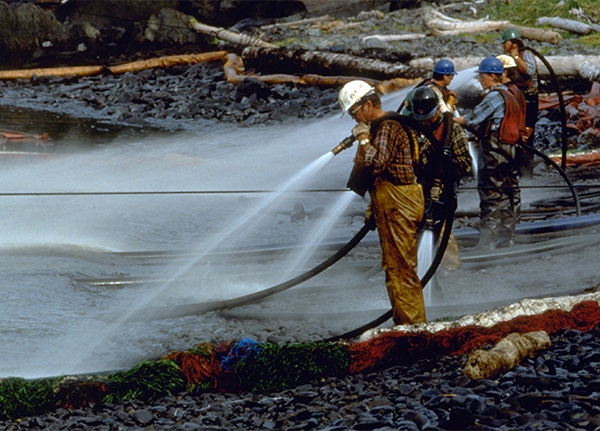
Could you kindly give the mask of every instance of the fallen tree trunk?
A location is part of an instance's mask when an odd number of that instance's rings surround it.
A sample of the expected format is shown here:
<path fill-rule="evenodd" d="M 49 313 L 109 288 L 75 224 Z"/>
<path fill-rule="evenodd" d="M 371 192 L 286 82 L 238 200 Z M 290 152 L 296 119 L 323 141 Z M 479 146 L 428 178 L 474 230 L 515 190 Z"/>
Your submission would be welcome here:
<path fill-rule="evenodd" d="M 277 46 L 263 41 L 252 36 L 231 32 L 222 28 L 209 26 L 198 22 L 194 20 L 191 20 L 191 24 L 193 29 L 201 33 L 210 35 L 211 36 L 222 40 L 240 45 L 249 46 L 256 46 L 272 48 L 276 48 Z"/>
<path fill-rule="evenodd" d="M 591 25 L 586 24 L 581 22 L 557 17 L 541 17 L 536 20 L 536 25 L 548 25 L 552 27 L 557 28 L 575 33 L 582 34 L 589 34 L 594 31 Z"/>
<path fill-rule="evenodd" d="M 463 371 L 465 375 L 474 380 L 485 379 L 492 379 L 497 377 L 502 373 L 520 364 L 522 360 L 533 356 L 539 351 L 548 348 L 551 342 L 548 334 L 544 331 L 537 331 L 521 335 L 517 333 L 512 333 L 498 342 L 491 350 L 478 349 L 470 353 L 466 364 Z"/>
<path fill-rule="evenodd" d="M 517 29 L 520 33 L 522 37 L 526 39 L 533 40 L 555 44 L 558 44 L 562 39 L 561 35 L 551 30 L 540 29 L 528 27 L 518 26 L 509 23 L 501 28 L 502 31 L 509 27 Z"/>
<path fill-rule="evenodd" d="M 310 18 L 294 21 L 277 23 L 265 25 L 260 27 L 263 30 L 279 27 L 285 27 L 296 28 L 299 26 L 307 24 L 311 24 L 315 22 L 319 22 L 328 21 L 331 19 L 331 15 L 325 15 L 323 16 Z"/>
<path fill-rule="evenodd" d="M 464 21 L 446 16 L 439 12 L 431 8 L 425 8 L 422 17 L 423 23 L 433 36 L 437 36 L 454 35 L 464 33 L 476 33 L 502 31 L 509 27 L 517 29 L 525 39 L 529 39 L 556 44 L 559 43 L 562 38 L 558 33 L 548 30 L 539 29 L 519 26 L 515 26 L 508 21 Z"/>
<path fill-rule="evenodd" d="M 376 35 L 366 36 L 361 39 L 361 44 L 364 45 L 370 42 L 375 41 L 383 42 L 385 43 L 402 41 L 419 39 L 427 37 L 425 34 L 415 33 L 406 33 L 408 34 L 388 35 Z"/>
<path fill-rule="evenodd" d="M 551 56 L 545 57 L 550 64 L 556 75 L 561 76 L 580 76 L 591 81 L 600 79 L 600 56 L 584 55 L 575 55 L 566 57 Z M 477 67 L 483 57 L 464 57 L 450 58 L 458 71 Z M 432 71 L 435 63 L 435 59 L 427 58 L 413 59 L 408 64 L 413 68 L 423 70 Z M 538 71 L 540 76 L 545 77 L 550 75 L 550 73 L 544 64 L 537 58 Z"/>
<path fill-rule="evenodd" d="M 324 87 L 331 87 L 343 85 L 358 78 L 346 76 L 326 76 L 310 74 L 300 76 L 285 74 L 258 75 L 254 74 L 244 75 L 245 67 L 242 59 L 235 54 L 227 54 L 227 60 L 224 66 L 224 72 L 227 83 L 238 84 L 247 77 L 258 80 L 267 84 L 274 84 L 291 83 L 311 86 Z M 413 79 L 395 78 L 390 80 L 382 81 L 365 78 L 360 78 L 378 90 L 379 94 L 387 94 L 405 87 L 416 84 L 421 79 Z"/>
<path fill-rule="evenodd" d="M 424 25 L 430 32 L 434 36 L 454 35 L 462 33 L 475 33 L 497 31 L 501 29 L 503 25 L 511 24 L 507 21 L 465 21 L 449 17 L 439 12 L 432 8 L 428 7 L 424 9 L 422 17 Z"/>
<path fill-rule="evenodd" d="M 259 70 L 266 70 L 277 73 L 300 74 L 308 74 L 354 76 L 379 80 L 383 80 L 395 78 L 416 78 L 424 76 L 424 71 L 399 63 L 391 63 L 379 60 L 367 59 L 349 55 L 315 51 L 247 47 L 243 51 L 242 56 L 247 67 Z"/>

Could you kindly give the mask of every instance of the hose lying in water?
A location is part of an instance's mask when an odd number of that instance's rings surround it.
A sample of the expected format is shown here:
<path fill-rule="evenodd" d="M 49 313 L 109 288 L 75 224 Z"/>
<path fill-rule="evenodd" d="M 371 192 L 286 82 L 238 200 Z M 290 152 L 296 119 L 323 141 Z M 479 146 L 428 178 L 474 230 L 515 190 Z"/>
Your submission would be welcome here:
<path fill-rule="evenodd" d="M 338 261 L 354 248 L 374 227 L 372 221 L 366 223 L 354 237 L 334 254 L 316 266 L 292 279 L 263 290 L 250 294 L 226 300 L 214 301 L 203 303 L 189 304 L 165 308 L 164 311 L 153 314 L 152 318 L 167 318 L 198 314 L 198 313 L 231 308 L 256 302 L 274 294 L 282 292 L 295 286 L 315 276 L 329 267 Z"/>
<path fill-rule="evenodd" d="M 574 201 L 577 216 L 581 216 L 581 209 L 578 194 L 570 179 L 562 167 L 560 166 L 544 153 L 528 145 L 520 144 L 521 147 L 530 152 L 538 156 L 543 159 L 545 163 L 552 166 L 556 169 L 567 184 L 572 194 Z"/>

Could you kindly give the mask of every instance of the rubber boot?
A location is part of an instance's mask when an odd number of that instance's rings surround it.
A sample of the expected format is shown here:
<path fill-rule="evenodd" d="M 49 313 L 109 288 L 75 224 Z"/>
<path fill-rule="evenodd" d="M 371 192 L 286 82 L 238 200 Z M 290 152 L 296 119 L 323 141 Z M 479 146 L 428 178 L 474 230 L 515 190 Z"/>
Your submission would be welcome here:
<path fill-rule="evenodd" d="M 514 246 L 514 225 L 512 230 L 510 227 L 500 226 L 497 239 L 495 248 L 509 248 Z"/>
<path fill-rule="evenodd" d="M 495 233 L 491 229 L 485 228 L 480 228 L 479 235 L 479 241 L 477 245 L 472 250 L 477 252 L 490 251 L 495 250 L 497 241 Z"/>

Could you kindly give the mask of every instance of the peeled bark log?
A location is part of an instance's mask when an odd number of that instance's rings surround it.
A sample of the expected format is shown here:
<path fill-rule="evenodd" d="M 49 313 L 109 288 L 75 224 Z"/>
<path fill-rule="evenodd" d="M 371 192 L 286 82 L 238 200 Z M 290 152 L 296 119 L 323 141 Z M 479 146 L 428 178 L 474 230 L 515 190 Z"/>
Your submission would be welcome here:
<path fill-rule="evenodd" d="M 415 78 L 423 76 L 424 71 L 415 69 L 404 64 L 392 63 L 344 54 L 339 54 L 315 51 L 246 47 L 243 52 L 242 56 L 247 67 L 259 70 L 267 70 L 279 73 L 298 74 L 312 73 L 322 75 L 358 76 L 364 78 L 383 80 L 400 77 L 407 78 Z"/>
<path fill-rule="evenodd" d="M 435 36 L 454 35 L 462 33 L 478 33 L 485 32 L 502 31 L 509 27 L 516 28 L 524 38 L 557 44 L 562 38 L 558 33 L 551 31 L 526 27 L 516 26 L 507 21 L 464 21 L 448 17 L 431 8 L 426 8 L 422 17 L 424 24 L 431 34 Z"/>
<path fill-rule="evenodd" d="M 245 68 L 242 59 L 235 54 L 228 54 L 226 62 L 224 66 L 224 72 L 227 83 L 239 84 L 247 76 L 265 83 L 270 84 L 292 83 L 297 84 L 324 87 L 329 87 L 343 85 L 357 78 L 354 77 L 336 76 L 325 76 L 310 74 L 301 76 L 282 74 L 266 75 L 260 76 L 256 74 L 244 75 Z M 366 79 L 362 80 L 375 87 L 381 85 L 381 81 Z M 402 85 L 401 79 L 394 84 L 398 86 Z M 393 84 L 387 84 L 388 86 Z"/>
<path fill-rule="evenodd" d="M 285 26 L 292 28 L 297 28 L 297 26 L 319 22 L 327 21 L 331 19 L 330 15 L 326 15 L 318 17 L 310 18 L 289 22 L 285 22 L 266 25 L 259 27 L 262 29 L 267 29 Z"/>
<path fill-rule="evenodd" d="M 502 26 L 511 24 L 507 21 L 465 21 L 449 17 L 429 7 L 424 9 L 423 16 L 423 23 L 433 36 L 455 35 L 462 33 L 475 33 L 496 31 L 500 30 Z"/>
<path fill-rule="evenodd" d="M 554 31 L 513 25 L 510 23 L 500 30 L 504 30 L 509 27 L 517 29 L 520 33 L 523 38 L 531 40 L 535 40 L 554 44 L 558 44 L 562 40 L 562 36 Z"/>
<path fill-rule="evenodd" d="M 555 17 L 541 17 L 536 20 L 536 25 L 548 25 L 552 27 L 557 28 L 575 33 L 582 34 L 589 34 L 594 30 L 590 25 L 577 21 Z"/>
<path fill-rule="evenodd" d="M 557 76 L 580 76 L 585 79 L 594 80 L 600 79 L 600 56 L 582 55 L 572 55 L 574 56 L 563 57 L 551 56 L 545 57 L 550 64 L 553 70 Z M 455 58 L 449 57 L 458 71 L 477 67 L 483 57 L 461 57 Z M 409 65 L 415 69 L 432 71 L 435 63 L 435 59 L 427 58 L 420 58 L 409 61 Z M 538 72 L 540 76 L 545 77 L 550 75 L 549 71 L 541 61 L 537 58 Z"/>
<path fill-rule="evenodd" d="M 376 35 L 366 36 L 361 39 L 361 44 L 365 44 L 371 41 L 375 40 L 387 43 L 388 42 L 394 42 L 419 39 L 426 37 L 426 35 L 417 33 L 406 33 L 408 34 L 390 35 Z"/>
<path fill-rule="evenodd" d="M 246 46 L 255 46 L 271 48 L 276 48 L 277 46 L 263 41 L 257 38 L 245 34 L 241 34 L 228 31 L 222 28 L 214 27 L 203 24 L 193 20 L 191 24 L 193 29 L 201 33 L 209 35 L 228 42 Z"/>
<path fill-rule="evenodd" d="M 464 374 L 474 380 L 483 379 L 492 379 L 497 377 L 502 373 L 520 364 L 523 359 L 534 356 L 539 351 L 550 347 L 550 339 L 548 335 L 545 331 L 537 331 L 521 335 L 517 333 L 513 333 L 502 339 L 490 350 L 479 349 L 472 352 L 469 357 L 464 369 Z"/>

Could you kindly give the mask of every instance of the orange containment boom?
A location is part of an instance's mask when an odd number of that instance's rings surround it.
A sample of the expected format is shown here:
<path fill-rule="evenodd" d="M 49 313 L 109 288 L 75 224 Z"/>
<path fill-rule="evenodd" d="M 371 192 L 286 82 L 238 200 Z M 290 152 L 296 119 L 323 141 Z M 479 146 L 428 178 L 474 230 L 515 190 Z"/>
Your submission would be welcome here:
<path fill-rule="evenodd" d="M 108 71 L 115 74 L 120 74 L 128 72 L 158 67 L 166 67 L 181 64 L 192 64 L 211 61 L 216 61 L 224 59 L 227 53 L 223 51 L 205 53 L 167 56 L 146 60 L 137 61 L 109 67 L 101 66 L 84 66 L 70 67 L 27 69 L 0 71 L 0 80 L 25 79 L 31 79 L 35 76 L 39 77 L 44 76 L 54 76 L 58 77 L 73 76 L 89 76 L 99 74 Z"/>

